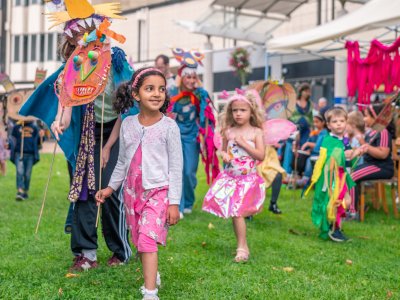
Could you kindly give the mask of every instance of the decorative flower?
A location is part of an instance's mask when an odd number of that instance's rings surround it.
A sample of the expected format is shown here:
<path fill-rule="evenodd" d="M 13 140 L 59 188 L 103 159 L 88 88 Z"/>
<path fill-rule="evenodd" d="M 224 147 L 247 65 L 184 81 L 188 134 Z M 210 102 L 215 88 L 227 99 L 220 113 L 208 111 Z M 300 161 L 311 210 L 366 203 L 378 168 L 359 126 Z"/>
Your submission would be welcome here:
<path fill-rule="evenodd" d="M 231 57 L 229 60 L 229 65 L 233 67 L 235 71 L 235 73 L 239 76 L 242 85 L 245 85 L 247 81 L 247 77 L 251 72 L 251 68 L 249 60 L 250 53 L 246 50 L 248 49 L 238 47 L 231 53 Z"/>

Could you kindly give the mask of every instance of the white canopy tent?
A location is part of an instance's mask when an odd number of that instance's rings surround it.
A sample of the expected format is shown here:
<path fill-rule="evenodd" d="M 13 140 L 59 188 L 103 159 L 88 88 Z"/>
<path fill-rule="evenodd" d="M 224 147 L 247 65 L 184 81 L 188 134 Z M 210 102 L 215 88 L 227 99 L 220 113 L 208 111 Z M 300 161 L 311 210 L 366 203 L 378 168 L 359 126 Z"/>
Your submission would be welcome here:
<path fill-rule="evenodd" d="M 270 39 L 274 30 L 285 21 L 289 20 L 290 15 L 300 6 L 309 0 L 215 0 L 203 17 L 195 21 L 176 21 L 177 24 L 188 29 L 192 32 L 209 36 L 215 36 L 251 42 L 257 44 L 264 45 L 266 40 Z"/>
<path fill-rule="evenodd" d="M 374 38 L 379 38 L 384 41 L 393 41 L 397 35 L 397 28 L 396 24 L 400 24 L 400 0 L 371 0 L 358 9 L 330 22 L 306 31 L 287 36 L 273 38 L 267 42 L 267 48 L 269 52 L 281 52 L 297 50 L 301 50 L 313 53 L 319 53 L 322 55 L 336 56 L 339 54 L 345 54 L 343 50 L 344 48 L 343 44 L 345 40 L 357 40 L 364 44 L 368 44 Z"/>
<path fill-rule="evenodd" d="M 366 54 L 369 48 L 371 40 L 375 38 L 383 42 L 392 43 L 398 36 L 398 27 L 400 23 L 400 0 L 371 0 L 355 11 L 354 11 L 323 25 L 295 34 L 287 36 L 273 38 L 267 42 L 267 50 L 270 56 L 279 55 L 286 53 L 302 52 L 324 57 L 334 57 L 335 63 L 335 83 L 334 90 L 336 103 L 345 103 L 347 100 L 347 85 L 346 81 L 347 77 L 347 51 L 344 44 L 348 40 L 357 40 L 360 45 L 360 52 Z"/>

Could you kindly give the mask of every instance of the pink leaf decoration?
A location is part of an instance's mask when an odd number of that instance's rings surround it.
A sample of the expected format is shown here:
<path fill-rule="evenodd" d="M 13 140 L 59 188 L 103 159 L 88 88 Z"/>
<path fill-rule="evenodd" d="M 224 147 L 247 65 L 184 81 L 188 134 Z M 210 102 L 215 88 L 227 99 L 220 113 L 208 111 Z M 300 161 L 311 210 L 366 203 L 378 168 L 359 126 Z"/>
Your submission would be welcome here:
<path fill-rule="evenodd" d="M 245 95 L 245 91 L 241 89 L 237 88 L 235 88 L 236 93 L 240 95 Z"/>
<path fill-rule="evenodd" d="M 291 134 L 297 130 L 297 128 L 295 124 L 287 120 L 283 119 L 270 119 L 272 120 L 265 121 L 263 125 L 264 135 L 264 140 L 267 145 L 274 145 L 281 141 L 287 140 Z"/>
<path fill-rule="evenodd" d="M 219 132 L 217 131 L 215 131 L 213 139 L 214 146 L 219 150 L 223 149 L 222 148 L 222 138 Z"/>
<path fill-rule="evenodd" d="M 224 99 L 228 99 L 230 97 L 229 93 L 225 90 L 224 89 L 220 95 L 219 94 L 220 98 Z"/>

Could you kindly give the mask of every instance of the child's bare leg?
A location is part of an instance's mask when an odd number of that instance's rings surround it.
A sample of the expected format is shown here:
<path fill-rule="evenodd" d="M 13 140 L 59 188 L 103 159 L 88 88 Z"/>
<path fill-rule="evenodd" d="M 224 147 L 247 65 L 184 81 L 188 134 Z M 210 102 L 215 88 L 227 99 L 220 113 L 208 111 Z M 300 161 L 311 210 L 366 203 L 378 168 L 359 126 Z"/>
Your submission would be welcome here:
<path fill-rule="evenodd" d="M 235 233 L 237 240 L 237 248 L 245 249 L 246 251 L 250 250 L 248 248 L 246 236 L 246 226 L 245 219 L 242 217 L 233 217 L 232 219 L 233 221 L 233 225 Z"/>
<path fill-rule="evenodd" d="M 7 175 L 6 174 L 6 162 L 4 161 L 0 161 L 0 174 L 3 176 Z"/>
<path fill-rule="evenodd" d="M 147 252 L 145 253 L 141 253 L 140 255 L 143 269 L 144 281 L 144 285 L 147 290 L 155 290 L 156 288 L 156 281 L 158 266 L 158 253 L 156 252 Z"/>

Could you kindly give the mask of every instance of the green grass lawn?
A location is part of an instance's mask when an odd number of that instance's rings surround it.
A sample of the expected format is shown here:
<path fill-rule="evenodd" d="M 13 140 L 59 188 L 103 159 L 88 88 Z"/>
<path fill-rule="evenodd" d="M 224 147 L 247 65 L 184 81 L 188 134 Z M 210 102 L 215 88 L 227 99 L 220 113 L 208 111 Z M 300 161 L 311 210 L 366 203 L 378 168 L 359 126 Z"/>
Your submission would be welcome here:
<path fill-rule="evenodd" d="M 200 171 L 194 212 L 170 230 L 167 248 L 161 249 L 159 258 L 162 286 L 159 292 L 160 299 L 388 299 L 400 299 L 400 252 L 399 221 L 394 219 L 392 214 L 388 217 L 381 211 L 369 211 L 363 224 L 356 222 L 344 223 L 345 234 L 353 239 L 350 243 L 338 244 L 318 239 L 318 230 L 312 225 L 310 215 L 311 199 L 299 200 L 299 192 L 283 191 L 278 203 L 284 214 L 277 217 L 266 210 L 248 222 L 248 238 L 251 254 L 249 263 L 239 265 L 232 262 L 235 249 L 235 240 L 230 220 L 223 220 L 208 214 L 201 212 L 201 201 L 207 189 L 204 175 Z M 106 262 L 110 254 L 101 236 L 98 255 L 100 268 L 79 274 L 77 278 L 66 278 L 67 270 L 73 261 L 69 246 L 70 237 L 62 232 L 68 204 L 66 198 L 68 187 L 68 175 L 65 161 L 62 155 L 57 155 L 42 221 L 38 235 L 34 234 L 50 163 L 51 155 L 42 155 L 40 163 L 34 167 L 29 201 L 15 202 L 15 167 L 9 163 L 8 175 L 0 178 L 0 299 L 142 299 L 138 288 L 143 284 L 139 263 L 133 259 L 128 265 L 115 268 L 106 267 Z M 208 229 L 211 222 L 214 228 Z"/>

